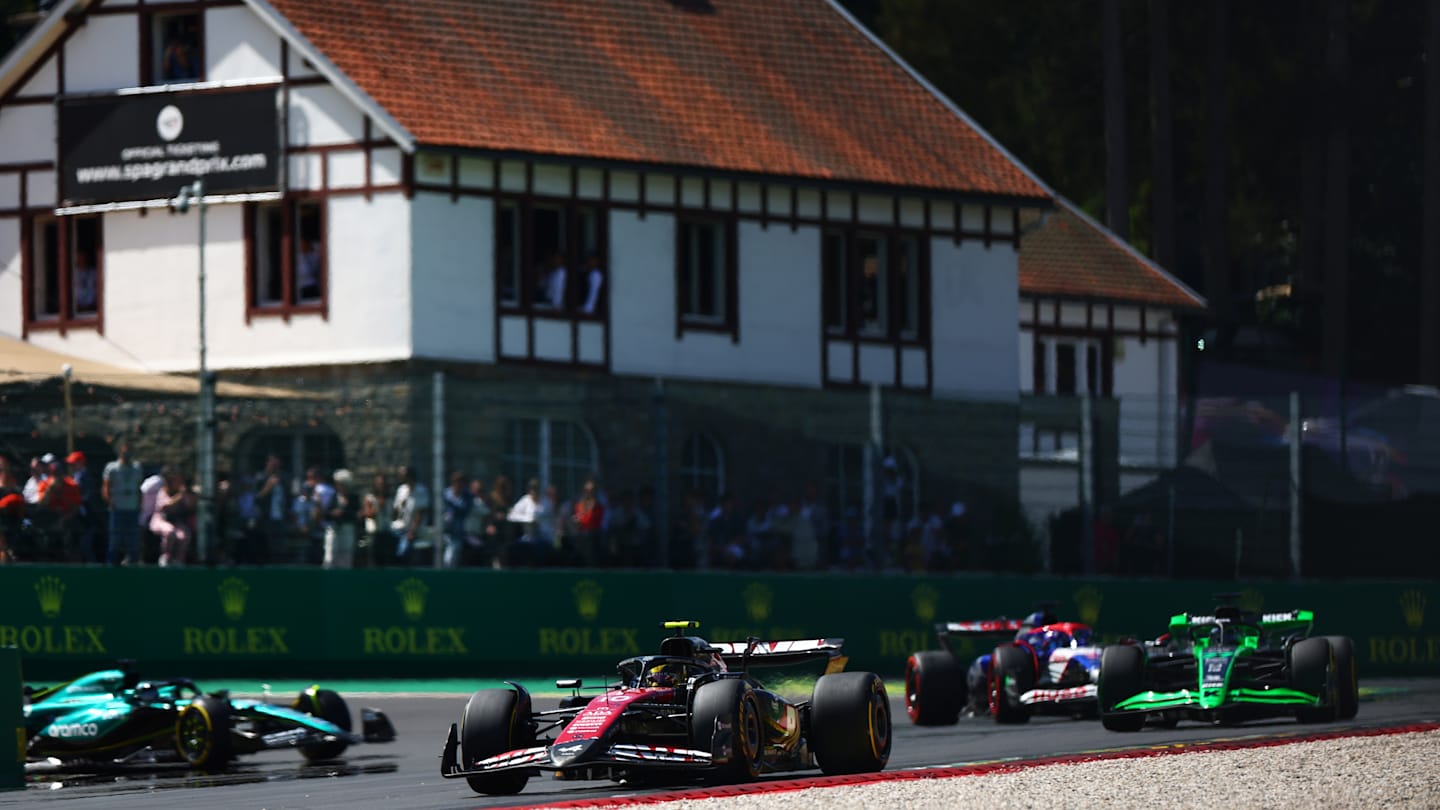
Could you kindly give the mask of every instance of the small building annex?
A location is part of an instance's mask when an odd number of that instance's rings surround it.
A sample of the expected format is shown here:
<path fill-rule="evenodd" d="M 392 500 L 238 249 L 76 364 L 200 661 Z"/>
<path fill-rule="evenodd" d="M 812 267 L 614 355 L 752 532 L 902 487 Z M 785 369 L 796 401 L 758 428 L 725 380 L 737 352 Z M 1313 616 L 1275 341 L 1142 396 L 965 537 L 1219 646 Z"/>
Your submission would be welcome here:
<path fill-rule="evenodd" d="M 197 369 L 196 220 L 167 207 L 182 184 L 205 178 L 208 363 L 225 378 L 264 382 L 305 378 L 341 398 L 387 403 L 388 425 L 337 412 L 306 428 L 334 434 L 326 460 L 366 471 L 402 462 L 574 484 L 585 469 L 639 485 L 669 474 L 672 486 L 755 493 L 810 481 L 827 485 L 837 506 L 865 486 L 881 452 L 900 458 L 914 491 L 942 499 L 967 486 L 1017 497 L 1021 338 L 1018 328 L 1021 224 L 1053 203 L 1043 184 L 831 0 L 614 0 L 605 4 L 348 0 L 61 0 L 0 66 L 0 330 L 45 348 L 118 365 L 181 373 Z M 250 469 L 258 452 L 290 441 L 275 431 L 221 427 L 222 467 Z M 657 440 L 651 403 L 660 380 L 668 431 Z M 445 458 L 434 458 L 436 413 L 444 420 Z M 442 401 L 432 401 L 434 373 L 447 376 Z M 314 463 L 296 437 L 293 466 Z"/>

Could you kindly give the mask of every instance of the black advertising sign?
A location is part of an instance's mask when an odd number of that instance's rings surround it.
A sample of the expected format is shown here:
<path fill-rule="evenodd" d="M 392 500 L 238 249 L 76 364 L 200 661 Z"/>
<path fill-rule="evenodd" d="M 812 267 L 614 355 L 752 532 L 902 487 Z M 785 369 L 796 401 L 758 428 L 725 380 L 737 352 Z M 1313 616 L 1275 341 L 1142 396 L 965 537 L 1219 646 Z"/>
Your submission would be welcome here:
<path fill-rule="evenodd" d="M 60 193 L 64 206 L 162 199 L 176 196 L 182 186 L 203 176 L 206 195 L 279 191 L 282 159 L 277 87 L 60 99 L 59 108 Z"/>

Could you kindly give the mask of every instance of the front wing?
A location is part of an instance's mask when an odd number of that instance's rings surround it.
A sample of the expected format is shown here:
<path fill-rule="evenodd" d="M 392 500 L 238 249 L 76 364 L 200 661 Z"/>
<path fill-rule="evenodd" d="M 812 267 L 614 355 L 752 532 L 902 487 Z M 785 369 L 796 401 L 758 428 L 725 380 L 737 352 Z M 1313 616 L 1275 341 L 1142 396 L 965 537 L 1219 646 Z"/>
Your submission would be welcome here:
<path fill-rule="evenodd" d="M 1037 708 L 1052 707 L 1060 710 L 1094 705 L 1097 695 L 1097 688 L 1095 684 L 1085 684 L 1079 686 L 1059 688 L 1048 688 L 1044 687 L 1033 689 L 1022 694 L 1019 699 L 1022 704 Z"/>
<path fill-rule="evenodd" d="M 542 745 L 510 751 L 484 759 L 469 768 L 462 767 L 459 758 L 458 724 L 451 724 L 441 757 L 441 775 L 445 778 L 459 778 L 508 772 L 523 771 L 533 775 L 543 772 L 553 773 L 561 778 L 584 779 L 607 778 L 618 772 L 629 772 L 639 769 L 656 771 L 667 770 L 699 773 L 729 762 L 730 750 L 726 742 L 719 758 L 710 752 L 679 747 L 654 745 L 634 742 L 601 743 L 594 746 L 582 756 L 572 758 L 565 745 Z"/>
<path fill-rule="evenodd" d="M 1229 690 L 1224 700 L 1214 708 L 1219 709 L 1239 705 L 1305 708 L 1317 706 L 1322 701 L 1319 697 L 1303 691 L 1281 687 L 1259 688 L 1236 687 Z M 1199 690 L 1181 689 L 1173 691 L 1146 691 L 1120 701 L 1113 706 L 1112 712 L 1141 711 L 1158 711 L 1176 709 L 1203 709 Z"/>

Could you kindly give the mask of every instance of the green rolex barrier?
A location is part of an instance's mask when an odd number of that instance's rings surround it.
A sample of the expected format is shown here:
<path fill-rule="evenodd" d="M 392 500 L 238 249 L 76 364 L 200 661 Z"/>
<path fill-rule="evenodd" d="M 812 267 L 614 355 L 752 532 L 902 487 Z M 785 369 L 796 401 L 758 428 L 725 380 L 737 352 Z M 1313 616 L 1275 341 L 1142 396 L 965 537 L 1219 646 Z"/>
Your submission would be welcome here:
<path fill-rule="evenodd" d="M 1059 615 L 1092 624 L 1107 639 L 1158 635 L 1173 612 L 1209 610 L 1218 591 L 1238 591 L 1246 608 L 1282 610 L 1300 606 L 1317 612 L 1317 633 L 1353 636 L 1363 675 L 1440 676 L 1440 598 L 1440 584 L 1432 582 L 1268 583 L 1147 582 L 990 576 L 786 575 L 719 573 L 374 569 L 341 571 L 300 568 L 224 569 L 128 569 L 11 566 L 0 568 L 0 645 L 19 648 L 29 678 L 48 681 L 134 657 L 144 673 L 198 677 L 495 677 L 575 675 L 590 678 L 611 674 L 617 659 L 657 650 L 664 618 L 701 620 L 701 634 L 710 639 L 844 637 L 852 668 L 899 674 L 910 651 L 935 647 L 934 623 L 1027 613 L 1037 601 L 1055 601 Z"/>
<path fill-rule="evenodd" d="M 22 707 L 22 680 L 20 651 L 14 648 L 0 647 L 0 695 L 5 696 L 0 706 L 0 729 L 4 730 L 0 737 L 0 790 L 24 788 L 23 772 L 26 739 Z"/>

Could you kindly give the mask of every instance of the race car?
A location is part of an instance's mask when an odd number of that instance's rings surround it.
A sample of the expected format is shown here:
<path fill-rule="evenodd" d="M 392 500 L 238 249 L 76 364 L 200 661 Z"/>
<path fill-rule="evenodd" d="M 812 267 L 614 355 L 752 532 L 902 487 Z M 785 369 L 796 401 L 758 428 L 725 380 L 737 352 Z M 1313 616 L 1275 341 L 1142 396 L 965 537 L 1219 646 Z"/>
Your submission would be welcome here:
<path fill-rule="evenodd" d="M 1152 642 L 1119 644 L 1107 647 L 1103 652 L 1097 696 L 1104 728 L 1115 731 L 1138 731 L 1148 722 L 1170 726 L 1180 720 L 1227 723 L 1265 717 L 1294 716 L 1303 724 L 1355 718 L 1358 710 L 1358 680 L 1352 639 L 1340 636 L 1311 637 L 1314 615 L 1310 610 L 1296 610 L 1258 614 L 1223 603 L 1212 612 L 1204 615 L 1178 614 L 1169 619 L 1169 632 Z"/>
<path fill-rule="evenodd" d="M 843 672 L 842 639 L 712 643 L 684 632 L 700 626 L 689 620 L 664 622 L 662 627 L 677 631 L 659 644 L 659 654 L 628 658 L 618 663 L 619 681 L 593 696 L 580 696 L 581 680 L 557 680 L 557 686 L 575 691 L 558 709 L 537 711 L 527 690 L 517 683 L 472 694 L 457 724 L 451 724 L 441 757 L 441 776 L 466 779 L 476 793 L 515 794 L 534 776 L 549 772 L 561 780 L 599 779 L 641 781 L 736 783 L 770 773 L 818 768 L 827 774 L 879 772 L 887 764 L 891 747 L 891 719 L 883 680 L 871 672 Z M 808 701 L 794 702 L 766 688 L 750 668 L 825 661 Z"/>
<path fill-rule="evenodd" d="M 1059 621 L 1047 606 L 1021 619 L 1000 618 L 976 621 L 940 623 L 935 627 L 943 649 L 914 652 L 906 663 L 906 704 L 908 716 L 918 725 L 946 725 L 956 723 L 962 711 L 975 715 L 988 714 L 1000 723 L 1025 723 L 1034 712 L 1075 716 L 1093 715 L 1100 648 L 1090 645 L 1093 632 L 1087 624 Z M 1000 642 L 991 652 L 975 657 L 962 676 L 960 641 Z"/>
<path fill-rule="evenodd" d="M 304 690 L 288 706 L 253 700 L 231 699 L 226 692 L 203 693 L 191 679 L 181 678 L 141 681 L 135 673 L 131 662 L 121 662 L 119 668 L 93 672 L 60 684 L 42 688 L 24 687 L 27 767 L 81 761 L 106 764 L 184 762 L 197 769 L 210 772 L 222 770 L 237 756 L 275 748 L 296 748 L 310 762 L 337 758 L 354 742 L 389 742 L 395 738 L 394 728 L 382 711 L 366 708 L 361 710 L 362 734 L 352 733 L 352 719 L 347 705 L 338 693 L 313 686 Z"/>

